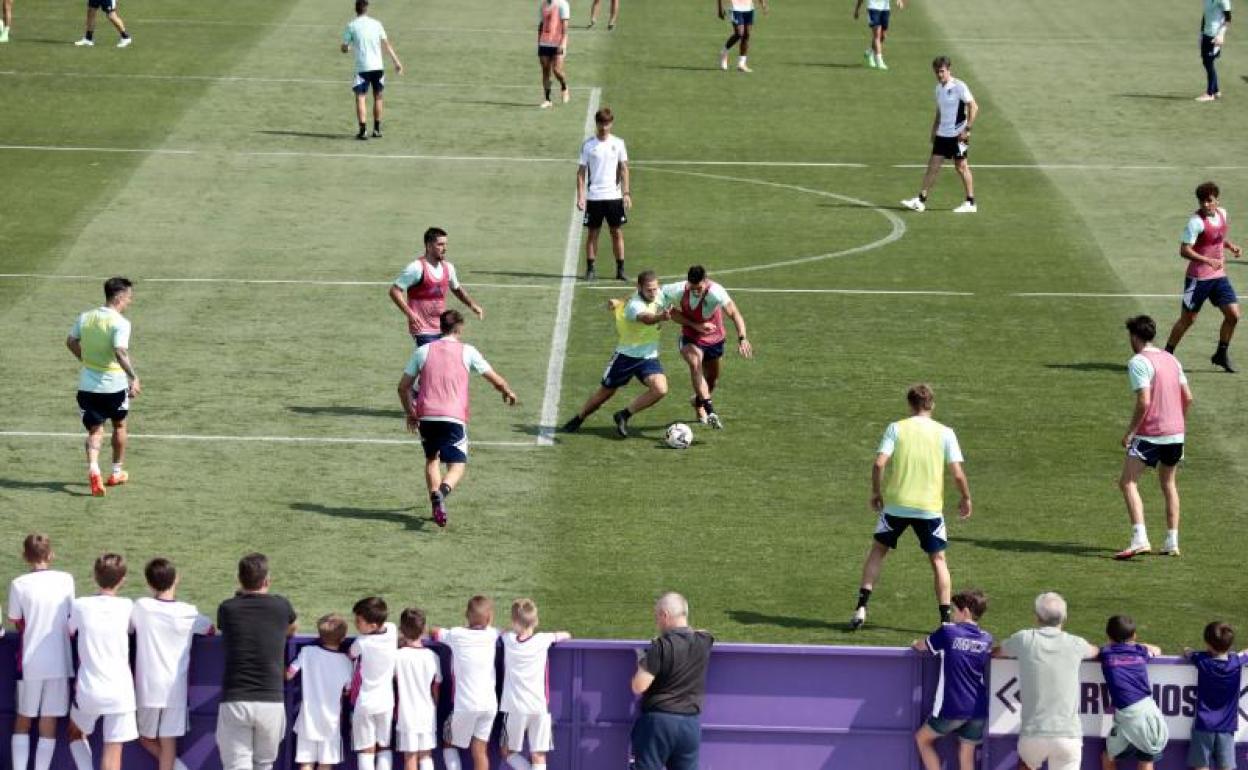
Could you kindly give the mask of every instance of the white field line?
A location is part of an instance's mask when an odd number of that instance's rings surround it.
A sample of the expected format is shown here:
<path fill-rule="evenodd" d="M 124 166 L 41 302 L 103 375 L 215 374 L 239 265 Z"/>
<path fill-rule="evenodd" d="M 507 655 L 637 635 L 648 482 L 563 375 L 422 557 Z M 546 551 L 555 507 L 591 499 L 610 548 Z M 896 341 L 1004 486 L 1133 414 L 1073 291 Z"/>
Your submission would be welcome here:
<path fill-rule="evenodd" d="M 1107 298 L 1144 299 L 1155 298 L 1178 299 L 1183 295 L 1166 293 L 1155 294 L 1145 293 L 1096 293 L 1092 292 L 1086 293 L 1042 292 L 1013 293 L 1011 296 L 1023 298 Z"/>
<path fill-rule="evenodd" d="M 313 78 L 191 75 L 166 75 L 150 73 L 115 73 L 0 70 L 0 76 L 19 77 L 43 77 L 77 79 L 110 79 L 133 80 L 188 81 L 223 83 L 298 84 L 344 86 L 351 78 Z M 425 82 L 393 76 L 387 83 L 387 88 L 398 86 L 435 89 L 533 89 L 534 85 L 481 83 L 443 83 Z M 572 86 L 569 90 L 592 90 L 592 86 Z"/>
<path fill-rule="evenodd" d="M 567 233 L 555 322 L 552 333 L 542 408 L 540 415 L 539 432 L 536 443 L 541 446 L 551 446 L 554 441 L 554 433 L 557 421 L 573 300 L 577 280 L 576 275 L 582 225 L 582 215 L 576 204 L 576 196 L 574 192 Z M 594 115 L 598 109 L 601 97 L 601 89 L 593 88 L 588 101 L 583 136 L 587 136 L 595 130 Z"/>
<path fill-rule="evenodd" d="M 766 288 L 733 286 L 730 293 L 787 294 L 865 295 L 935 296 L 966 297 L 976 296 L 976 292 L 940 290 L 904 290 L 832 288 Z M 631 291 L 632 287 L 625 284 L 614 286 L 587 286 L 582 288 L 586 290 L 621 292 Z"/>
<path fill-rule="evenodd" d="M 263 436 L 241 435 L 162 434 L 129 433 L 130 438 L 145 440 L 162 440 L 196 442 L 233 442 L 256 443 L 358 445 L 393 445 L 416 446 L 420 444 L 419 439 L 393 439 L 341 437 Z M 0 430 L 0 437 L 27 438 L 71 438 L 81 440 L 84 434 L 79 432 Z M 470 446 L 483 447 L 530 448 L 536 446 L 532 441 L 480 441 L 470 440 Z"/>

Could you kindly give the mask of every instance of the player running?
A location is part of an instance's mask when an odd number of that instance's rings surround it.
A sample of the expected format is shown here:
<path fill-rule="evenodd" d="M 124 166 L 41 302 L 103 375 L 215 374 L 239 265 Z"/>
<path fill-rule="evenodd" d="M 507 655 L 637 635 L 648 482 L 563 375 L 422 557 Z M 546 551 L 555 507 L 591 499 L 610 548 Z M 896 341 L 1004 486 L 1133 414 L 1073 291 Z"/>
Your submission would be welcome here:
<path fill-rule="evenodd" d="M 727 71 L 730 48 L 740 42 L 737 70 L 744 73 L 752 72 L 747 63 L 751 32 L 754 21 L 754 0 L 731 0 L 731 17 L 732 33 L 725 43 L 720 53 L 719 65 L 721 70 Z M 717 11 L 720 21 L 726 18 L 723 0 L 717 0 Z M 765 15 L 769 13 L 768 0 L 760 0 L 760 4 Z"/>
<path fill-rule="evenodd" d="M 618 23 L 619 9 L 620 0 L 609 0 L 608 31 L 612 31 Z M 598 15 L 601 0 L 592 0 L 590 14 L 590 20 L 586 28 L 594 28 Z"/>
<path fill-rule="evenodd" d="M 725 331 L 722 317 L 726 313 L 733 323 L 738 337 L 738 353 L 745 358 L 753 358 L 753 349 L 747 338 L 744 318 L 724 288 L 707 277 L 705 268 L 700 264 L 689 267 L 686 280 L 665 285 L 661 290 L 661 298 L 664 305 L 671 309 L 670 319 L 681 325 L 681 335 L 678 343 L 681 356 L 689 367 L 693 392 L 692 402 L 699 422 L 717 429 L 723 429 L 723 422 L 715 411 L 711 398 L 720 375 L 720 363 L 724 350 Z"/>
<path fill-rule="evenodd" d="M 448 289 L 482 321 L 486 315 L 484 309 L 472 299 L 460 285 L 454 265 L 446 259 L 448 240 L 446 231 L 437 227 L 430 227 L 423 233 L 424 254 L 406 266 L 388 290 L 391 299 L 408 320 L 409 333 L 418 347 L 441 337 L 439 318 L 445 309 Z"/>
<path fill-rule="evenodd" d="M 120 37 L 117 48 L 127 48 L 132 44 L 133 40 L 120 16 L 116 12 L 117 0 L 87 0 L 88 4 L 84 36 L 73 44 L 79 47 L 93 47 L 97 13 L 103 11 L 109 21 L 119 33 Z M 6 17 L 4 39 L 8 37 L 7 29 L 11 19 L 11 0 L 5 0 Z"/>
<path fill-rule="evenodd" d="M 538 55 L 541 68 L 544 93 L 544 100 L 539 107 L 546 110 L 552 106 L 551 95 L 551 74 L 561 83 L 561 101 L 566 104 L 570 99 L 570 93 L 564 71 L 564 59 L 567 49 L 570 8 L 567 0 L 539 0 Z"/>
<path fill-rule="evenodd" d="M 901 205 L 916 212 L 925 211 L 928 194 L 935 182 L 945 160 L 951 160 L 964 185 L 965 201 L 954 209 L 953 213 L 976 213 L 972 174 L 967 159 L 972 126 L 978 117 L 979 108 L 966 84 L 951 75 L 949 58 L 940 55 L 931 63 L 938 82 L 935 91 L 937 107 L 931 133 L 933 141 L 932 151 L 924 175 L 920 192 L 917 197 L 901 201 Z"/>
<path fill-rule="evenodd" d="M 1165 347 L 1166 352 L 1173 354 L 1207 299 L 1223 313 L 1223 321 L 1219 334 L 1219 341 L 1210 362 L 1228 372 L 1235 372 L 1228 351 L 1240 314 L 1237 296 L 1225 270 L 1224 249 L 1238 259 L 1242 254 L 1242 248 L 1226 238 L 1228 231 L 1227 212 L 1218 205 L 1220 192 L 1216 183 L 1209 181 L 1197 187 L 1195 192 L 1200 207 L 1189 219 L 1181 239 L 1179 256 L 1188 261 L 1181 306 L 1181 314 L 1173 326 Z"/>
<path fill-rule="evenodd" d="M 123 485 L 129 480 L 123 464 L 127 443 L 126 420 L 130 406 L 129 399 L 140 395 L 141 384 L 129 355 L 131 324 L 123 315 L 133 300 L 132 282 L 124 277 L 112 277 L 104 283 L 105 305 L 81 314 L 73 326 L 66 340 L 66 346 L 82 364 L 77 396 L 82 422 L 87 431 L 86 449 L 91 495 L 105 496 L 105 486 Z M 107 420 L 113 424 L 112 443 L 113 461 L 111 475 L 103 481 L 98 463 L 104 434 L 104 424 Z"/>
<path fill-rule="evenodd" d="M 0 0 L 0 43 L 8 43 L 12 24 L 12 16 L 13 0 Z"/>
<path fill-rule="evenodd" d="M 598 388 L 576 415 L 564 423 L 563 430 L 570 433 L 578 431 L 585 419 L 596 411 L 622 387 L 635 377 L 647 387 L 647 391 L 639 395 L 626 407 L 614 413 L 612 417 L 619 437 L 628 437 L 628 420 L 639 412 L 652 406 L 666 395 L 668 388 L 666 377 L 659 359 L 660 323 L 671 318 L 671 311 L 663 309 L 660 296 L 660 285 L 655 271 L 647 270 L 638 275 L 636 293 L 627 301 L 615 299 L 608 301 L 607 306 L 614 316 L 619 341 Z"/>
<path fill-rule="evenodd" d="M 340 49 L 345 55 L 354 45 L 356 74 L 352 88 L 355 96 L 358 127 L 357 140 L 367 140 L 367 95 L 371 86 L 373 94 L 373 138 L 382 138 L 382 120 L 384 104 L 383 93 L 385 86 L 383 48 L 394 64 L 397 74 L 403 74 L 404 68 L 389 40 L 382 24 L 368 15 L 369 0 L 356 0 L 355 9 L 358 17 L 348 24 L 344 33 Z"/>
<path fill-rule="evenodd" d="M 864 53 L 864 60 L 867 67 L 884 70 L 889 69 L 884 60 L 883 52 L 884 42 L 887 35 L 891 15 L 890 0 L 866 0 L 868 15 L 868 24 L 871 31 L 871 39 L 870 46 Z M 863 0 L 856 0 L 853 16 L 855 20 L 859 19 Z M 898 0 L 898 10 L 904 10 L 905 6 L 904 0 Z"/>

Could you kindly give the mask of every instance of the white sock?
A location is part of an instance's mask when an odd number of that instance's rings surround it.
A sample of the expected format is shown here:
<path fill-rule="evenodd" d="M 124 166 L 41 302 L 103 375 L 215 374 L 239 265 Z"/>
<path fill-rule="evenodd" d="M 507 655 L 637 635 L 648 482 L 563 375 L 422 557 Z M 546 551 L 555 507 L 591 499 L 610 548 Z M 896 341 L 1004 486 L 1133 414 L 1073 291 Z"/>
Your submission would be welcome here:
<path fill-rule="evenodd" d="M 1148 538 L 1145 525 L 1143 524 L 1136 524 L 1132 526 L 1133 533 L 1132 537 L 1133 543 L 1138 544 L 1148 543 Z"/>
<path fill-rule="evenodd" d="M 434 760 L 430 757 L 426 757 L 419 760 L 418 770 L 435 770 Z"/>
<path fill-rule="evenodd" d="M 174 770 L 189 770 L 188 766 L 179 758 L 175 757 L 173 765 Z"/>
<path fill-rule="evenodd" d="M 13 734 L 11 738 L 11 747 L 12 765 L 15 770 L 26 770 L 29 762 L 30 738 L 29 734 Z"/>
<path fill-rule="evenodd" d="M 1167 530 L 1166 544 L 1172 546 L 1177 547 L 1178 543 L 1178 529 Z"/>
<path fill-rule="evenodd" d="M 531 770 L 532 766 L 525 757 L 524 757 L 519 753 L 512 753 L 507 759 L 507 764 L 516 770 Z"/>
<path fill-rule="evenodd" d="M 746 64 L 747 60 L 747 56 L 743 55 L 740 55 L 738 64 L 742 65 Z"/>
<path fill-rule="evenodd" d="M 69 749 L 72 757 L 78 770 L 93 770 L 91 750 L 86 740 L 80 740 L 69 742 Z"/>
<path fill-rule="evenodd" d="M 546 770 L 547 766 L 544 762 L 540 764 L 532 764 L 532 770 Z"/>
<path fill-rule="evenodd" d="M 57 742 L 55 738 L 44 738 L 40 737 L 36 745 L 35 762 L 35 770 L 49 770 Z"/>
<path fill-rule="evenodd" d="M 458 749 L 451 747 L 443 748 L 443 759 L 446 770 L 462 770 L 462 766 Z"/>
<path fill-rule="evenodd" d="M 119 475 L 122 471 L 122 463 L 112 463 L 112 475 Z"/>
<path fill-rule="evenodd" d="M 375 766 L 376 770 L 391 770 L 392 766 L 392 752 L 387 749 L 382 749 L 377 752 L 375 756 L 376 757 Z"/>
<path fill-rule="evenodd" d="M 357 766 L 358 770 L 374 770 L 375 768 L 376 755 L 374 753 L 362 752 L 357 752 Z"/>
<path fill-rule="evenodd" d="M 100 468 L 97 462 L 89 462 L 89 474 L 96 475 L 100 475 Z"/>

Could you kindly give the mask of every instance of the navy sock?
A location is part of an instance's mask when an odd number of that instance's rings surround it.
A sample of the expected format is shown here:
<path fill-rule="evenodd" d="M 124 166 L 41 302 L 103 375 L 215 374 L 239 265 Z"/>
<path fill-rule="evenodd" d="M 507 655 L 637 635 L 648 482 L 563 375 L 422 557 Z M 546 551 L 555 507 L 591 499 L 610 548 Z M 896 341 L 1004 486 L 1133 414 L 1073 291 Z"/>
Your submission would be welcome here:
<path fill-rule="evenodd" d="M 858 597 L 856 608 L 865 608 L 869 601 L 873 590 L 869 588 L 859 588 Z"/>

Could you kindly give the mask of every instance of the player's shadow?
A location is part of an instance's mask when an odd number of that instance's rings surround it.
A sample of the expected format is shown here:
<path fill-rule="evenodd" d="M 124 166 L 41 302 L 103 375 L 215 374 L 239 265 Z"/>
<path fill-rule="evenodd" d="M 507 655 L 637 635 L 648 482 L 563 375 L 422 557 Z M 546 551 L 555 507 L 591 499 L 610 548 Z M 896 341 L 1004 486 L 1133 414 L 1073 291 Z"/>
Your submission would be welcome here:
<path fill-rule="evenodd" d="M 1121 98 L 1166 101 L 1191 101 L 1192 97 L 1185 95 L 1163 94 L 1133 93 L 1125 93 L 1116 95 Z"/>
<path fill-rule="evenodd" d="M 407 531 L 422 531 L 431 520 L 424 516 L 409 511 L 411 509 L 372 509 L 353 507 L 333 507 L 314 503 L 298 502 L 289 504 L 290 509 L 302 512 L 313 513 L 338 518 L 372 521 L 402 525 Z"/>
<path fill-rule="evenodd" d="M 1075 556 L 1083 558 L 1111 558 L 1114 554 L 1113 549 L 1067 541 L 1032 540 L 974 537 L 960 535 L 953 538 L 957 542 L 965 542 L 981 548 L 1012 553 L 1033 553 Z"/>
<path fill-rule="evenodd" d="M 682 65 L 652 65 L 653 68 L 657 69 L 673 71 L 700 72 L 720 72 L 719 66 L 704 66 Z"/>
<path fill-rule="evenodd" d="M 29 481 L 13 479 L 0 478 L 0 489 L 44 491 L 64 494 L 77 497 L 90 497 L 90 491 L 83 491 L 83 485 L 57 481 Z"/>
<path fill-rule="evenodd" d="M 274 136 L 292 137 L 299 138 L 332 139 L 337 140 L 350 140 L 355 141 L 355 135 L 345 132 L 330 133 L 328 132 L 311 132 L 291 130 L 260 130 L 256 133 Z"/>
<path fill-rule="evenodd" d="M 313 406 L 291 405 L 286 408 L 295 414 L 319 416 L 362 417 L 373 417 L 389 419 L 401 419 L 403 415 L 402 411 L 396 408 L 385 408 L 350 406 Z"/>
<path fill-rule="evenodd" d="M 851 632 L 848 622 L 835 622 L 820 618 L 809 618 L 768 614 L 747 610 L 728 610 L 724 613 L 733 621 L 743 625 L 763 625 L 789 629 L 812 630 L 825 630 Z M 927 633 L 923 630 L 885 626 L 872 623 L 872 628 L 919 635 Z"/>
<path fill-rule="evenodd" d="M 534 109 L 537 105 L 533 102 L 473 99 L 451 99 L 446 101 L 463 104 L 485 106 L 492 106 L 514 108 Z"/>
<path fill-rule="evenodd" d="M 1125 372 L 1126 366 L 1120 363 L 1098 362 L 1073 362 L 1071 363 L 1053 363 L 1045 364 L 1045 368 L 1052 369 L 1066 370 L 1084 372 Z"/>

